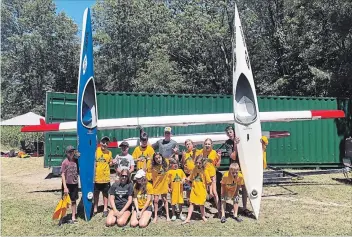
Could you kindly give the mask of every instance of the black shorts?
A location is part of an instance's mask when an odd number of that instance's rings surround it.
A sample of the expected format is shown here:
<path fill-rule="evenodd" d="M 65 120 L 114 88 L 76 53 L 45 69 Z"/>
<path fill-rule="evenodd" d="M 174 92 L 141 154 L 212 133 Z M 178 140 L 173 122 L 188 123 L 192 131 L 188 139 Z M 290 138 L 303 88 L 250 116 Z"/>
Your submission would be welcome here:
<path fill-rule="evenodd" d="M 69 195 L 72 202 L 75 202 L 78 198 L 78 184 L 66 184 L 67 187 L 69 191 Z M 64 188 L 62 183 L 62 197 L 64 194 Z"/>
<path fill-rule="evenodd" d="M 118 211 L 121 211 L 123 209 L 124 205 L 122 207 L 118 207 L 117 203 L 115 201 L 115 206 Z M 128 211 L 132 212 L 132 203 L 127 209 L 126 211 Z"/>
<path fill-rule="evenodd" d="M 104 197 L 108 197 L 108 192 L 110 188 L 110 182 L 108 183 L 95 183 L 94 190 L 95 193 L 99 193 L 102 192 Z"/>

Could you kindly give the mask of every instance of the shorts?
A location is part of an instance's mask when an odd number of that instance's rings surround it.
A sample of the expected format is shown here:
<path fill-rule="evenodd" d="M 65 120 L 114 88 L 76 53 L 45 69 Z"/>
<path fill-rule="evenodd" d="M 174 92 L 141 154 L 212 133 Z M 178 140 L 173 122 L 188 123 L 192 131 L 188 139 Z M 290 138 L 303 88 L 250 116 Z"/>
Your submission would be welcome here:
<path fill-rule="evenodd" d="M 186 191 L 190 191 L 191 190 L 191 186 L 187 183 L 184 183 L 183 186 L 183 190 Z"/>
<path fill-rule="evenodd" d="M 120 208 L 116 207 L 118 206 L 116 202 L 115 201 L 115 206 L 118 211 L 121 211 L 123 209 L 124 205 Z M 132 203 L 127 209 L 126 211 L 128 211 L 132 212 Z"/>
<path fill-rule="evenodd" d="M 108 183 L 95 183 L 94 191 L 95 193 L 99 193 L 102 192 L 104 197 L 108 197 L 108 192 L 110 188 L 110 182 Z"/>
<path fill-rule="evenodd" d="M 72 202 L 75 202 L 78 198 L 78 184 L 66 184 L 67 187 L 69 191 L 69 195 Z M 64 194 L 64 188 L 62 183 L 62 197 Z"/>

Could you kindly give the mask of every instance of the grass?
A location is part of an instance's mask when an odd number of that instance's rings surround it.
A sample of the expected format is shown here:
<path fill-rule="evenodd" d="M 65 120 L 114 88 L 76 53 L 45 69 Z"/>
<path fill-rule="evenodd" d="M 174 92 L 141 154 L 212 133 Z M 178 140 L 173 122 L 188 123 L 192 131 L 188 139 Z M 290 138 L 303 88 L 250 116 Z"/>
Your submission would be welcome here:
<path fill-rule="evenodd" d="M 56 178 L 50 179 L 45 179 L 51 170 L 43 168 L 43 158 L 28 158 L 30 159 L 10 158 L 1 158 L 1 204 L 2 208 L 1 217 L 2 236 L 16 236 L 67 235 L 71 236 L 86 235 L 92 236 L 113 235 L 139 235 L 143 236 L 162 235 L 182 236 L 219 235 L 338 235 L 352 235 L 352 186 L 334 179 L 343 179 L 343 174 L 334 174 L 311 176 L 307 176 L 302 180 L 287 184 L 264 187 L 260 217 L 258 221 L 244 217 L 244 221 L 239 224 L 229 218 L 226 224 L 221 224 L 218 219 L 210 218 L 208 223 L 204 224 L 199 221 L 192 221 L 190 225 L 181 226 L 179 221 L 168 223 L 162 218 L 158 224 L 151 224 L 145 229 L 125 227 L 121 228 L 116 227 L 108 228 L 104 226 L 104 220 L 99 213 L 89 223 L 80 218 L 78 224 L 57 226 L 58 222 L 51 219 L 55 207 L 60 198 L 60 179 Z"/>

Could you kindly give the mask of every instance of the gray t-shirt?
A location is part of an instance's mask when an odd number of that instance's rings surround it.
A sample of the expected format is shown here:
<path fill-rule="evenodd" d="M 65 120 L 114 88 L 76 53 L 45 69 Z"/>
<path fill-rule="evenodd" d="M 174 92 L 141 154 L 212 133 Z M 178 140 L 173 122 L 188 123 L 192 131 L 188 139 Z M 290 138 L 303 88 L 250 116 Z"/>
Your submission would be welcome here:
<path fill-rule="evenodd" d="M 115 196 L 115 205 L 117 210 L 120 211 L 125 206 L 128 201 L 128 197 L 133 195 L 133 184 L 131 183 L 126 184 L 122 184 L 118 182 L 114 182 L 116 183 L 113 183 L 109 190 L 109 194 Z M 132 206 L 131 204 L 130 208 Z"/>
<path fill-rule="evenodd" d="M 160 154 L 164 157 L 166 158 L 170 158 L 173 153 L 173 148 L 175 148 L 177 144 L 177 142 L 171 139 L 170 141 L 166 141 L 163 139 L 161 139 L 152 145 L 153 149 L 159 149 Z"/>
<path fill-rule="evenodd" d="M 116 154 L 115 161 L 116 159 L 115 169 L 117 168 L 121 169 L 125 168 L 130 169 L 132 165 L 133 167 L 135 164 L 133 157 L 129 154 L 125 155 L 127 156 L 117 155 Z"/>

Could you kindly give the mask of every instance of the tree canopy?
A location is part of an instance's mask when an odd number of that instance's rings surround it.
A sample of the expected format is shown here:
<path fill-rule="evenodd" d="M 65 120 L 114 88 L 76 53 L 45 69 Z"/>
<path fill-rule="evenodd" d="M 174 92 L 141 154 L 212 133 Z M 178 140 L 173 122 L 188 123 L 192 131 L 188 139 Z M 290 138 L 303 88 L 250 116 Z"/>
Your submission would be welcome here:
<path fill-rule="evenodd" d="M 235 1 L 231 0 L 186 1 L 182 0 L 132 0 L 128 1 L 100 0 L 93 6 L 93 14 L 95 75 L 98 91 L 215 94 L 232 94 L 232 47 L 234 8 Z M 257 91 L 261 95 L 352 97 L 352 2 L 348 0 L 269 0 L 265 1 L 253 0 L 238 0 L 237 4 L 246 39 Z M 77 24 L 64 13 L 56 13 L 56 7 L 53 0 L 3 0 L 1 10 L 2 40 L 1 49 L 1 104 L 2 110 L 1 117 L 5 118 L 31 111 L 44 115 L 46 91 L 76 92 L 78 76 L 80 41 Z"/>

